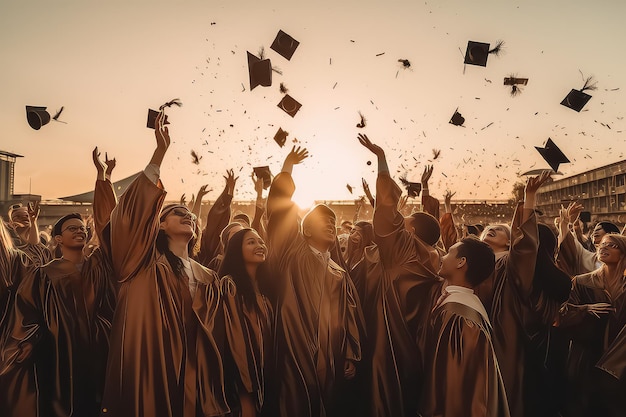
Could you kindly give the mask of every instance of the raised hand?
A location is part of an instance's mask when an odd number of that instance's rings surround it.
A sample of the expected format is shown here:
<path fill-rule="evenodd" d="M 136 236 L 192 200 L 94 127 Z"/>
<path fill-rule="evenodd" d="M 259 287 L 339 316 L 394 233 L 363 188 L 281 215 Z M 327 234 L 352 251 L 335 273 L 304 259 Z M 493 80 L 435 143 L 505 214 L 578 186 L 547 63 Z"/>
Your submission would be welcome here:
<path fill-rule="evenodd" d="M 545 183 L 550 179 L 550 175 L 552 171 L 546 170 L 539 175 L 534 177 L 529 177 L 525 187 L 525 191 L 524 208 L 534 209 L 535 203 L 535 198 L 537 190 Z"/>
<path fill-rule="evenodd" d="M 257 197 L 262 195 L 264 182 L 262 177 L 258 177 L 253 171 L 251 174 L 251 178 L 253 182 L 255 191 L 257 195 Z"/>
<path fill-rule="evenodd" d="M 187 194 L 183 193 L 180 198 L 179 203 L 181 205 L 186 205 L 186 195 Z"/>
<path fill-rule="evenodd" d="M 237 181 L 239 177 L 235 177 L 233 168 L 229 170 L 227 170 L 227 175 L 223 177 L 226 181 L 226 186 L 228 190 L 228 194 L 233 195 L 236 182 Z"/>
<path fill-rule="evenodd" d="M 36 222 L 38 218 L 40 213 L 40 209 L 39 202 L 37 201 L 33 201 L 28 203 L 27 209 L 30 219 L 32 225 L 34 221 L 35 222 Z"/>
<path fill-rule="evenodd" d="M 98 147 L 96 146 L 92 152 L 92 158 L 95 168 L 96 166 L 97 172 L 97 179 L 102 180 L 106 179 L 105 178 L 105 172 L 107 168 L 106 164 L 100 159 L 100 152 L 98 151 Z"/>
<path fill-rule="evenodd" d="M 108 155 L 105 151 L 105 163 L 106 167 L 105 176 L 110 179 L 110 176 L 112 172 L 116 165 L 116 159 L 114 158 L 110 160 L 108 159 Z"/>
<path fill-rule="evenodd" d="M 309 156 L 308 149 L 304 148 L 293 146 L 291 150 L 288 155 L 287 155 L 283 164 L 282 172 L 291 173 L 293 166 L 299 164 Z"/>
<path fill-rule="evenodd" d="M 452 212 L 451 207 L 451 201 L 452 197 L 456 194 L 456 192 L 452 192 L 449 190 L 447 190 L 445 195 L 444 198 L 444 204 L 446 212 L 446 213 L 450 213 Z"/>
<path fill-rule="evenodd" d="M 196 201 L 201 201 L 204 196 L 208 194 L 208 193 L 213 190 L 207 190 L 208 185 L 202 185 L 199 189 L 197 193 Z"/>
<path fill-rule="evenodd" d="M 374 207 L 375 201 L 375 199 L 371 192 L 369 185 L 363 177 L 362 179 L 362 183 L 363 189 L 367 198 L 372 206 L 373 207 Z"/>
<path fill-rule="evenodd" d="M 384 156 L 384 150 L 379 146 L 371 142 L 367 136 L 368 135 L 362 134 L 358 134 L 358 139 L 361 145 L 362 145 L 369 150 L 374 154 L 378 156 Z"/>
<path fill-rule="evenodd" d="M 169 147 L 171 141 L 170 139 L 168 127 L 164 125 L 165 119 L 165 114 L 162 109 L 156 117 L 155 126 L 155 136 L 157 144 L 157 148 L 165 150 Z"/>
<path fill-rule="evenodd" d="M 422 185 L 423 189 L 426 185 L 426 189 L 429 180 L 432 175 L 434 169 L 433 165 L 426 165 L 423 172 L 421 180 Z"/>
<path fill-rule="evenodd" d="M 584 210 L 584 206 L 578 202 L 574 201 L 576 202 L 571 202 L 568 206 L 566 210 L 567 221 L 570 223 L 575 223 L 579 217 L 580 213 Z"/>

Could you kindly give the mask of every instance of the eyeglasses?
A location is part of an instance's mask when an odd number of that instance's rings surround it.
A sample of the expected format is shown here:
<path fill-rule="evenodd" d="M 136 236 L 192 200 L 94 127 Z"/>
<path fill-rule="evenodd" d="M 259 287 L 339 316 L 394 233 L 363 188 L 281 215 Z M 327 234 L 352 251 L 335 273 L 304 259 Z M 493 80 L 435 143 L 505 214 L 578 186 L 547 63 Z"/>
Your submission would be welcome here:
<path fill-rule="evenodd" d="M 88 229 L 86 228 L 88 227 L 82 226 L 70 225 L 61 231 L 62 234 L 65 231 L 70 231 L 70 233 L 75 233 L 79 231 L 86 233 Z"/>
<path fill-rule="evenodd" d="M 608 242 L 604 241 L 606 242 L 602 242 L 597 246 L 600 248 L 604 248 L 608 247 L 610 248 L 619 250 L 621 248 L 616 243 L 610 242 Z"/>
<path fill-rule="evenodd" d="M 189 217 L 193 220 L 191 221 L 196 221 L 197 217 L 195 214 L 187 210 L 180 208 L 176 208 L 172 210 L 173 214 L 180 217 Z"/>

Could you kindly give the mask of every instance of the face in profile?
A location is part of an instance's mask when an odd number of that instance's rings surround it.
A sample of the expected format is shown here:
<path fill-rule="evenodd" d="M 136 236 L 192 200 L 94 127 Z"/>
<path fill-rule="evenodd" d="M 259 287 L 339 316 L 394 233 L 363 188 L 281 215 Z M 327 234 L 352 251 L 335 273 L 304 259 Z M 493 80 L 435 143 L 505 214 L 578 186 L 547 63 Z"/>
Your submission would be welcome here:
<path fill-rule="evenodd" d="M 196 216 L 186 208 L 182 207 L 176 207 L 168 213 L 161 223 L 160 228 L 169 236 L 183 236 L 190 239 L 195 235 L 196 223 Z"/>

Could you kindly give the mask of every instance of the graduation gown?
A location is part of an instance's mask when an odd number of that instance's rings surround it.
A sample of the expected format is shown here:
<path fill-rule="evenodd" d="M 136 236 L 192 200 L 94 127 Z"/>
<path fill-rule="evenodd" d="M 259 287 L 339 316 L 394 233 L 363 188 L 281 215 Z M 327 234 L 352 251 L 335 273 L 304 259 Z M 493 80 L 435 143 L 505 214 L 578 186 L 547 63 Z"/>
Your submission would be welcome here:
<path fill-rule="evenodd" d="M 333 415 L 336 401 L 341 401 L 341 393 L 337 391 L 338 382 L 343 379 L 345 360 L 356 362 L 361 359 L 361 345 L 358 327 L 358 306 L 354 289 L 346 271 L 330 258 L 325 258 L 314 253 L 299 230 L 297 218 L 297 206 L 290 200 L 296 188 L 290 174 L 282 172 L 276 176 L 271 186 L 267 204 L 269 220 L 268 226 L 269 250 L 268 260 L 272 274 L 276 279 L 276 293 L 275 320 L 276 396 L 280 416 L 299 417 Z"/>
<path fill-rule="evenodd" d="M 32 265 L 32 261 L 21 251 L 15 249 L 11 250 L 4 246 L 0 246 L 0 371 L 0 415 L 6 417 L 37 416 L 36 384 L 34 374 L 22 368 L 13 367 L 8 369 L 4 366 L 4 359 L 7 334 L 11 329 L 14 315 L 14 303 L 17 290 L 27 270 L 27 266 Z M 20 393 L 29 393 L 30 399 L 19 398 Z M 0 228 L 5 226 L 0 223 Z"/>
<path fill-rule="evenodd" d="M 620 401 L 619 397 L 606 396 L 608 390 L 618 390 L 621 396 L 622 410 L 626 407 L 623 398 L 626 393 L 625 384 L 619 381 L 623 375 L 623 366 L 618 359 L 623 354 L 624 346 L 619 344 L 624 341 L 624 328 L 626 324 L 626 291 L 622 291 L 616 298 L 612 299 L 601 278 L 594 272 L 574 277 L 569 300 L 562 308 L 560 326 L 567 331 L 571 341 L 567 367 L 567 375 L 569 382 L 569 415 L 591 415 L 599 406 L 612 405 L 607 403 L 607 398 L 613 402 Z M 584 304 L 610 303 L 616 311 L 603 314 L 598 318 L 585 311 Z M 596 367 L 601 369 L 613 378 L 615 383 L 612 387 L 599 387 L 604 379 Z"/>
<path fill-rule="evenodd" d="M 98 248 L 79 267 L 62 258 L 55 259 L 43 266 L 32 270 L 26 275 L 17 292 L 10 332 L 5 342 L 3 357 L 4 372 L 13 373 L 32 374 L 36 384 L 34 393 L 30 385 L 21 383 L 16 398 L 20 407 L 37 397 L 38 416 L 94 416 L 98 414 L 104 382 L 104 374 L 108 352 L 108 339 L 115 303 L 115 290 L 112 284 L 112 270 L 105 250 Z M 116 201 L 111 181 L 97 180 L 94 193 L 94 214 L 97 210 L 100 216 L 94 216 L 97 232 L 102 230 Z M 31 376 L 25 376 L 23 381 L 30 380 Z"/>
<path fill-rule="evenodd" d="M 224 306 L 224 312 L 227 346 L 226 358 L 228 362 L 227 380 L 234 384 L 234 393 L 247 393 L 252 395 L 255 400 L 257 411 L 261 411 L 264 405 L 267 380 L 266 376 L 272 353 L 272 311 L 268 300 L 261 294 L 256 295 L 254 307 L 244 302 L 243 296 L 237 292 L 237 287 L 231 276 L 227 275 L 221 278 L 221 290 Z"/>
<path fill-rule="evenodd" d="M 423 417 L 443 416 L 448 417 L 508 417 L 509 413 L 505 390 L 491 338 L 491 326 L 486 312 L 477 297 L 471 294 L 471 290 L 459 287 L 446 287 L 451 293 L 434 309 L 427 332 L 425 346 L 425 367 L 426 379 L 421 411 Z M 474 303 L 467 303 L 468 296 L 475 299 Z"/>
<path fill-rule="evenodd" d="M 218 416 L 230 412 L 225 399 L 222 358 L 219 348 L 223 346 L 224 331 L 218 278 L 214 272 L 191 260 L 191 267 L 198 286 L 192 300 L 188 279 L 182 279 L 175 274 L 165 256 L 156 251 L 156 240 L 160 224 L 159 215 L 166 193 L 143 173 L 129 186 L 111 215 L 112 266 L 119 281 L 118 303 L 112 325 L 109 358 L 101 415 L 118 417 L 157 416 Z"/>
<path fill-rule="evenodd" d="M 370 369 L 369 395 L 371 416 L 380 417 L 414 416 L 417 411 L 420 391 L 423 380 L 422 357 L 425 326 L 434 302 L 440 295 L 438 291 L 441 280 L 437 276 L 435 272 L 439 265 L 439 256 L 436 249 L 426 244 L 405 229 L 403 216 L 397 211 L 397 204 L 402 192 L 388 173 L 379 173 L 376 188 L 376 204 L 373 221 L 375 246 L 367 247 L 365 256 L 367 267 L 365 296 L 362 304 L 367 328 Z"/>
<path fill-rule="evenodd" d="M 511 416 L 520 417 L 524 415 L 523 401 L 524 357 L 527 339 L 524 319 L 529 309 L 533 308 L 530 301 L 538 248 L 538 232 L 534 210 L 522 208 L 521 203 L 515 212 L 511 226 L 511 246 L 508 252 L 496 254 L 495 272 L 475 290 L 489 315 L 493 329 L 492 338 L 506 390 Z M 522 210 L 528 210 L 529 214 L 527 220 L 522 223 Z"/>
<path fill-rule="evenodd" d="M 228 193 L 228 187 L 226 187 L 210 209 L 207 215 L 206 222 L 200 238 L 200 249 L 196 260 L 201 264 L 211 268 L 210 263 L 214 258 L 220 254 L 221 250 L 220 235 L 222 231 L 228 224 L 230 220 L 231 212 L 230 206 L 233 196 Z M 217 271 L 217 268 L 212 268 L 213 270 Z"/>

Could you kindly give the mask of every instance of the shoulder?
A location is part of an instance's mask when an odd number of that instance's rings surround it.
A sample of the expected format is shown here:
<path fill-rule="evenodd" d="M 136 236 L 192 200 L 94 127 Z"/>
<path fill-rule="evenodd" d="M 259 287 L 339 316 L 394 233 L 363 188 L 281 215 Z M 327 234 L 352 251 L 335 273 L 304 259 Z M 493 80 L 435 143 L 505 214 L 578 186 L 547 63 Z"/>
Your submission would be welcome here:
<path fill-rule="evenodd" d="M 194 260 L 190 258 L 192 269 L 194 273 L 194 277 L 200 282 L 207 284 L 218 283 L 219 279 L 215 271 L 206 267 Z"/>
<path fill-rule="evenodd" d="M 584 274 L 578 275 L 573 277 L 572 281 L 573 287 L 578 287 L 601 288 L 602 286 L 599 277 L 595 271 Z"/>

